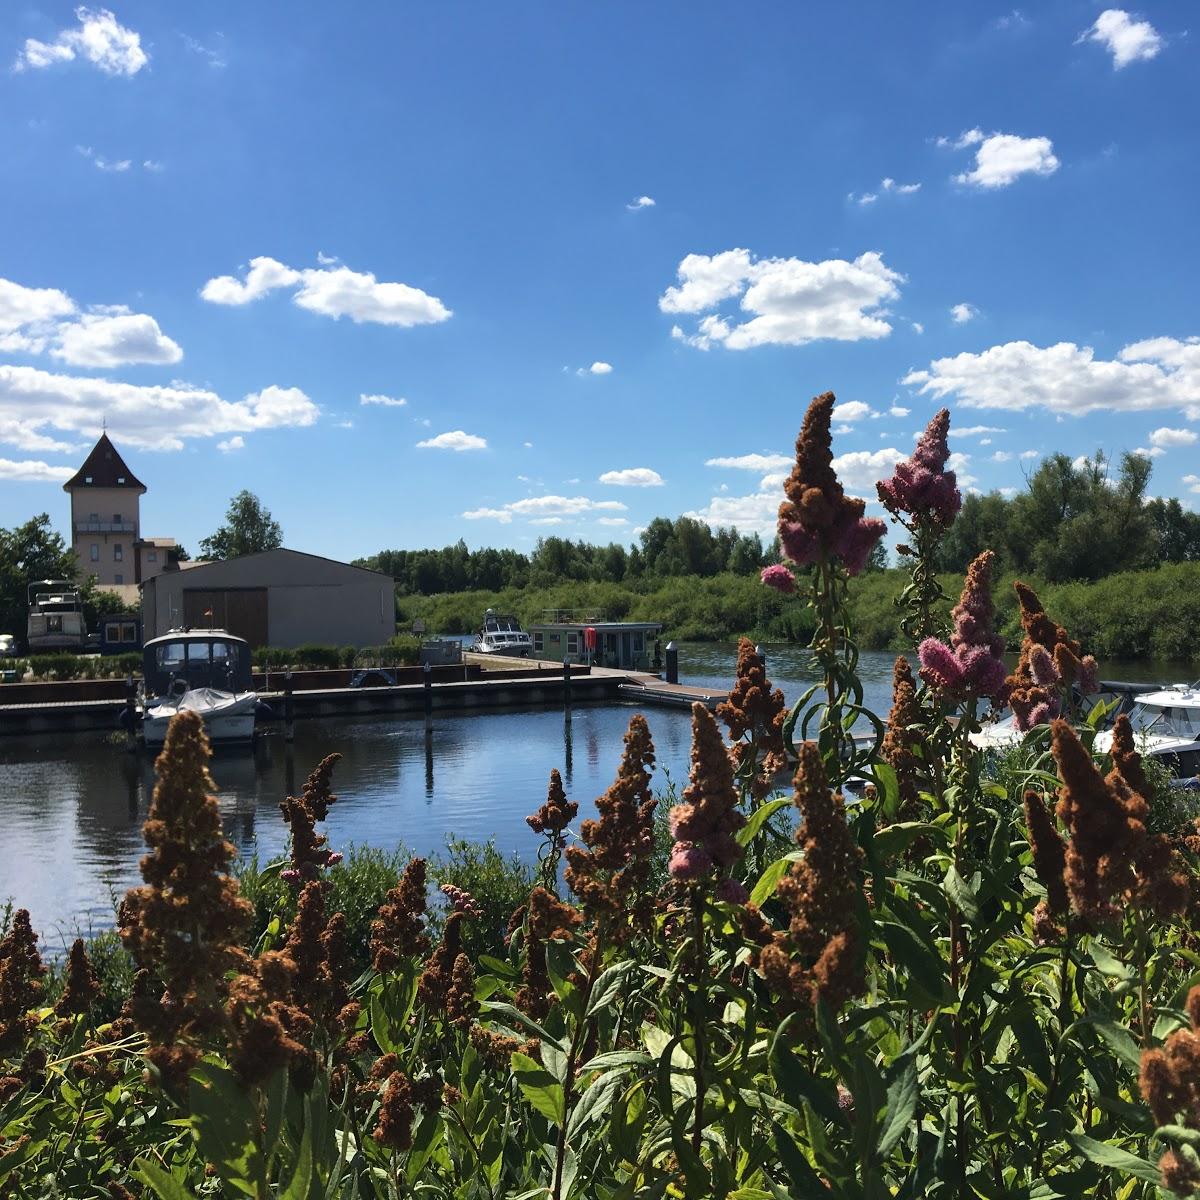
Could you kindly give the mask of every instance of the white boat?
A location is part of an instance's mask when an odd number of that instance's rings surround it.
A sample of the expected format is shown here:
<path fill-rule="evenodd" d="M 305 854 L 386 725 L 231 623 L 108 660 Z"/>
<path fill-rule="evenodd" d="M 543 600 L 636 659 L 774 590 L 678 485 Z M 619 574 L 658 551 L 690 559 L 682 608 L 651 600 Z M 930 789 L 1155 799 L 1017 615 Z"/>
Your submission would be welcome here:
<path fill-rule="evenodd" d="M 513 657 L 531 657 L 533 650 L 532 637 L 523 630 L 515 617 L 497 614 L 494 609 L 488 609 L 485 614 L 483 627 L 479 633 L 472 648 L 476 653 L 491 654 Z"/>
<path fill-rule="evenodd" d="M 255 732 L 258 698 L 251 687 L 249 646 L 246 641 L 220 629 L 174 630 L 144 644 L 143 691 L 141 702 L 142 736 L 147 747 L 161 746 L 171 718 L 184 709 L 198 713 L 204 721 L 209 740 L 216 744 L 252 741 Z"/>
<path fill-rule="evenodd" d="M 35 654 L 66 650 L 81 651 L 87 647 L 87 631 L 80 588 L 68 580 L 44 580 L 30 583 L 27 590 L 28 606 L 26 641 L 29 652 Z"/>
<path fill-rule="evenodd" d="M 1136 747 L 1143 756 L 1156 758 L 1164 762 L 1176 777 L 1193 778 L 1200 775 L 1200 686 L 1193 684 L 1178 684 L 1155 691 L 1137 695 L 1129 717 L 1133 729 Z M 1106 753 L 1111 749 L 1112 735 L 1110 731 L 1098 734 L 1094 746 L 1098 752 Z"/>
<path fill-rule="evenodd" d="M 995 720 L 985 723 L 977 732 L 970 735 L 969 740 L 978 750 L 1001 751 L 1020 744 L 1028 732 L 1017 729 L 1015 714 L 1010 711 Z M 1106 681 L 1100 683 L 1100 691 L 1085 697 L 1080 705 L 1085 716 L 1100 702 L 1115 706 L 1105 716 L 1101 728 L 1110 728 L 1117 716 L 1132 709 L 1134 702 L 1134 692 L 1139 685 Z"/>

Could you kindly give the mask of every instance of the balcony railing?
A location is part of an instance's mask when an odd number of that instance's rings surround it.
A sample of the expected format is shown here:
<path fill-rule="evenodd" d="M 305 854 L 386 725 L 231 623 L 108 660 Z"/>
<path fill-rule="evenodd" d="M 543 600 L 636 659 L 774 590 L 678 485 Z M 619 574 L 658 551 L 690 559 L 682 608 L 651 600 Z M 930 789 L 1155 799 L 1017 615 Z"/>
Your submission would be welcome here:
<path fill-rule="evenodd" d="M 75 531 L 81 533 L 133 533 L 137 530 L 135 524 L 130 521 L 111 522 L 93 521 L 81 521 L 74 524 Z"/>

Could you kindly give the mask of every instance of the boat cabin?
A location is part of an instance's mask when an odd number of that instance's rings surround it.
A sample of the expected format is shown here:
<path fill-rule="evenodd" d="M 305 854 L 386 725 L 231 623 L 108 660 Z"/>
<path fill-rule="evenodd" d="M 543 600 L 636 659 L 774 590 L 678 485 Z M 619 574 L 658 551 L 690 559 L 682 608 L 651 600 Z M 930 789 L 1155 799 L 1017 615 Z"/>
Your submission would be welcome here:
<path fill-rule="evenodd" d="M 26 641 L 29 652 L 33 654 L 65 650 L 81 651 L 86 648 L 87 631 L 80 589 L 69 580 L 44 580 L 29 583 L 27 593 L 29 608 L 26 632 Z"/>
<path fill-rule="evenodd" d="M 185 681 L 189 689 L 205 687 L 238 694 L 252 690 L 250 650 L 247 641 L 220 629 L 178 630 L 147 641 L 143 651 L 143 674 L 145 690 L 150 696 L 167 696 L 177 680 Z"/>
<path fill-rule="evenodd" d="M 139 614 L 103 614 L 98 620 L 99 648 L 102 657 L 137 652 L 142 648 L 142 624 Z"/>
<path fill-rule="evenodd" d="M 654 669 L 656 660 L 661 661 L 660 635 L 663 627 L 661 623 L 609 621 L 601 614 L 586 611 L 544 610 L 540 622 L 529 625 L 534 657 L 561 663 L 565 658 L 572 662 L 621 669 L 647 671 Z"/>

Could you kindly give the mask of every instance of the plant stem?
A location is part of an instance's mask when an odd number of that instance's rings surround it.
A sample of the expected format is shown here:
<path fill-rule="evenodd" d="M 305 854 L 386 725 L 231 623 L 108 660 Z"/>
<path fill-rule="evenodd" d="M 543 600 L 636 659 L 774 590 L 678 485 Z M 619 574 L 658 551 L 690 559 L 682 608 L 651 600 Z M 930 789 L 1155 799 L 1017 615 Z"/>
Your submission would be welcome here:
<path fill-rule="evenodd" d="M 704 944 L 704 895 L 700 888 L 695 888 L 692 897 L 693 949 L 694 954 L 693 1025 L 694 1054 L 693 1059 L 693 1077 L 696 1094 L 694 1120 L 692 1136 L 692 1148 L 698 1160 L 700 1156 L 704 1121 L 704 1078 L 706 1063 L 706 1035 L 702 980 L 705 967 Z"/>

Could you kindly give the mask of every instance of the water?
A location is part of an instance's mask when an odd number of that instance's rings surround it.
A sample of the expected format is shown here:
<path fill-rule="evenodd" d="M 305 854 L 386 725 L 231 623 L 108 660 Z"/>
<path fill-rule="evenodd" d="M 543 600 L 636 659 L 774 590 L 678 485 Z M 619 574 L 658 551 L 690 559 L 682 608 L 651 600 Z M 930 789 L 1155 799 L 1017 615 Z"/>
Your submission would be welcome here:
<path fill-rule="evenodd" d="M 332 751 L 344 755 L 334 775 L 338 802 L 326 827 L 335 850 L 354 844 L 428 852 L 442 847 L 449 833 L 473 839 L 494 838 L 501 850 L 532 854 L 537 843 L 523 819 L 544 801 L 549 770 L 559 768 L 569 793 L 585 813 L 613 779 L 633 705 L 578 706 L 568 724 L 560 711 L 515 711 L 437 715 L 431 746 L 427 746 L 421 717 L 391 716 L 298 722 L 293 747 L 272 733 L 253 749 L 219 753 L 211 764 L 227 834 L 242 854 L 268 862 L 286 850 L 286 830 L 277 807 L 283 795 L 296 792 L 315 763 Z M 115 899 L 139 880 L 137 865 L 143 850 L 141 832 L 154 782 L 150 757 L 125 755 L 101 734 L 44 736 L 0 741 L 0 807 L 5 851 L 0 869 L 0 904 L 7 897 L 30 909 L 35 926 L 53 949 L 82 932 L 112 926 Z M 684 710 L 653 708 L 646 713 L 658 753 L 660 784 L 686 782 L 690 744 L 689 714 Z M 680 657 L 682 681 L 725 690 L 732 680 L 736 647 L 730 644 L 683 644 Z M 769 674 L 791 702 L 814 681 L 810 657 L 795 646 L 767 645 Z M 894 654 L 868 651 L 860 664 L 867 706 L 886 715 Z M 1181 680 L 1187 670 L 1148 665 L 1105 664 L 1106 677 Z"/>

